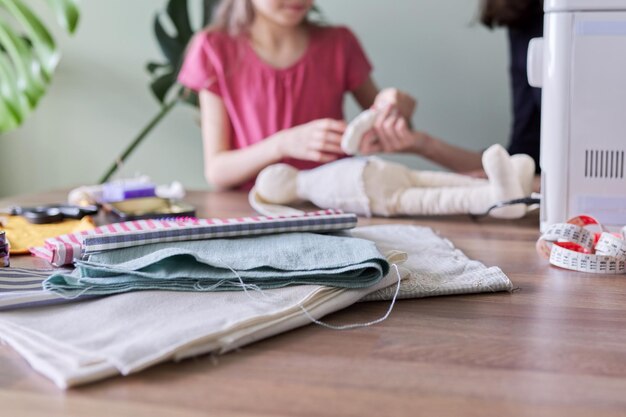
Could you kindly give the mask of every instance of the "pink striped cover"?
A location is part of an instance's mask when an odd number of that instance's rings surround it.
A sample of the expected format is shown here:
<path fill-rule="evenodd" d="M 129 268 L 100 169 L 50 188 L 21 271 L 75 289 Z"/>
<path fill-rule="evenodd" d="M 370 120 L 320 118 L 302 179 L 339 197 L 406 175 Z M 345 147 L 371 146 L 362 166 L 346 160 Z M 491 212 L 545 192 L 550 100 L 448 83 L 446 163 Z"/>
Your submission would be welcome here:
<path fill-rule="evenodd" d="M 120 235 L 138 233 L 154 230 L 177 229 L 189 229 L 212 226 L 235 224 L 258 224 L 274 222 L 280 219 L 290 219 L 334 216 L 345 216 L 341 210 L 323 210 L 294 216 L 255 216 L 224 219 L 214 218 L 209 219 L 183 218 L 164 220 L 151 219 L 131 221 L 104 225 L 91 230 L 62 235 L 54 238 L 46 239 L 44 246 L 28 248 L 31 253 L 50 262 L 56 266 L 60 266 L 72 264 L 74 259 L 80 258 L 83 250 L 83 242 L 86 237 L 99 236 Z M 250 231 L 243 231 L 237 235 L 243 236 L 249 234 L 255 234 Z M 292 231 L 308 230 L 307 229 L 298 229 L 295 223 Z"/>

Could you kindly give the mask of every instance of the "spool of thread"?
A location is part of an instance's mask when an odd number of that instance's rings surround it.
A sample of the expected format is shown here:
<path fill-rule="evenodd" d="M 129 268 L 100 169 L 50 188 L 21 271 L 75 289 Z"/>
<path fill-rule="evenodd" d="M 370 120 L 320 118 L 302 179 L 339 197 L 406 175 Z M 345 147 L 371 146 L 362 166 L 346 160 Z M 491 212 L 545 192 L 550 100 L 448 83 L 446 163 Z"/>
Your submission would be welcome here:
<path fill-rule="evenodd" d="M 9 247 L 8 243 L 6 239 L 6 235 L 5 231 L 0 231 L 0 267 L 10 267 Z"/>

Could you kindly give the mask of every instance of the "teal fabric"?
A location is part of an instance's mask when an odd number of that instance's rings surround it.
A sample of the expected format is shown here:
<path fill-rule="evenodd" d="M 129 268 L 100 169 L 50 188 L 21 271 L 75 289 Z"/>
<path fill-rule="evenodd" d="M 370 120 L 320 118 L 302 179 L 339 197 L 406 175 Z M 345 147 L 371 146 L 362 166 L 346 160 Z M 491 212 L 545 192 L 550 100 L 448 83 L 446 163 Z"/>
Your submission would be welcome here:
<path fill-rule="evenodd" d="M 72 297 L 85 294 L 102 295 L 141 290 L 213 291 L 242 290 L 241 280 L 247 285 L 254 285 L 261 289 L 267 289 L 302 284 L 325 285 L 346 288 L 361 288 L 374 285 L 389 272 L 389 264 L 371 241 L 351 237 L 305 233 L 290 233 L 265 236 L 154 244 L 109 251 L 90 255 L 86 261 L 76 261 L 76 269 L 71 273 L 52 275 L 43 282 L 44 289 L 57 292 L 66 297 Z"/>

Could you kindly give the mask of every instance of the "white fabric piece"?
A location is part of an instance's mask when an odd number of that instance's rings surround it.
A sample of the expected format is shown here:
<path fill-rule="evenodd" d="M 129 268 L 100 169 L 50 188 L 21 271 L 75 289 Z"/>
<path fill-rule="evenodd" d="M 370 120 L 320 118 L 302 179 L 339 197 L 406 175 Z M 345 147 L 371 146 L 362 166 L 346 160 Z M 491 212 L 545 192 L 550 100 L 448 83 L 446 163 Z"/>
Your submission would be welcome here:
<path fill-rule="evenodd" d="M 399 299 L 488 292 L 512 291 L 514 285 L 499 267 L 487 268 L 484 264 L 468 258 L 448 240 L 440 237 L 430 228 L 414 226 L 394 225 L 381 226 L 361 227 L 353 230 L 351 234 L 356 237 L 375 241 L 380 252 L 386 254 L 390 251 L 399 251 L 408 253 L 408 259 L 400 265 L 400 269 L 403 274 L 403 278 L 398 296 Z M 395 288 L 386 288 L 370 294 L 363 301 L 391 300 L 394 294 Z"/>
<path fill-rule="evenodd" d="M 94 381 L 117 374 L 125 375 L 139 371 L 159 362 L 205 353 L 222 353 L 254 341 L 310 323 L 301 310 L 301 305 L 314 317 L 319 319 L 324 315 L 351 305 L 372 291 L 394 284 L 395 277 L 391 274 L 374 287 L 357 290 L 347 290 L 318 286 L 295 286 L 265 292 L 271 302 L 266 301 L 262 294 L 250 293 L 260 301 L 251 300 L 245 292 L 194 293 L 155 291 L 135 292 L 67 305 L 0 313 L 0 336 L 26 359 L 32 367 L 54 381 L 59 387 L 64 388 Z"/>

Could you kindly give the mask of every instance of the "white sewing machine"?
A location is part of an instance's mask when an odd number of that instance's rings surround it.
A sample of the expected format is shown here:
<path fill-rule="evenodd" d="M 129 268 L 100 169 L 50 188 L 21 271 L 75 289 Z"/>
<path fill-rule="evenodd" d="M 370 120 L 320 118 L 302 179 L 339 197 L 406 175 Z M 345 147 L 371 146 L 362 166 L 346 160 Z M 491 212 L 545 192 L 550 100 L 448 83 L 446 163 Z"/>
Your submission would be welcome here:
<path fill-rule="evenodd" d="M 532 39 L 529 49 L 528 70 L 529 81 L 532 86 L 543 88 L 542 105 L 541 154 L 542 182 L 541 226 L 543 231 L 550 224 L 563 222 L 578 214 L 590 214 L 613 230 L 626 224 L 626 0 L 545 0 L 545 17 L 544 38 Z"/>

